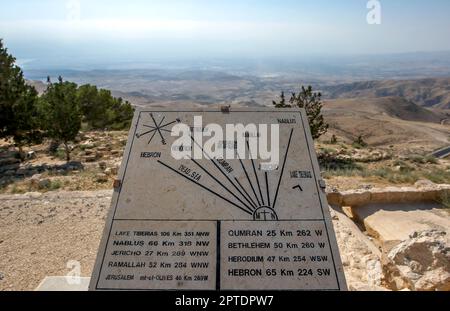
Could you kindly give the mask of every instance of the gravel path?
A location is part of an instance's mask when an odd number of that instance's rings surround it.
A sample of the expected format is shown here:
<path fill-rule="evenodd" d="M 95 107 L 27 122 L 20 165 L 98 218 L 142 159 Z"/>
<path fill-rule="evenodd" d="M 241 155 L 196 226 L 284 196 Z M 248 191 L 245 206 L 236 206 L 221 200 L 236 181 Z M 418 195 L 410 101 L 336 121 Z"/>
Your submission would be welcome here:
<path fill-rule="evenodd" d="M 81 262 L 81 276 L 90 276 L 96 255 L 107 212 L 109 210 L 112 191 L 94 191 L 92 192 L 52 192 L 45 194 L 36 193 L 21 195 L 0 195 L 0 290 L 34 290 L 45 276 L 66 275 L 70 270 L 66 265 L 71 259 Z"/>

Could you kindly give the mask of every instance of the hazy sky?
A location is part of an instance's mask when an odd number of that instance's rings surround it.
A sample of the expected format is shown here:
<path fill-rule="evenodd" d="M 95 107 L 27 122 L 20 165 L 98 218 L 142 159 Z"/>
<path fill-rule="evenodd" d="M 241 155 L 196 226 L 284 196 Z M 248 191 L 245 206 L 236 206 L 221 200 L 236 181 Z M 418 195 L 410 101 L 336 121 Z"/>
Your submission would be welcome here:
<path fill-rule="evenodd" d="M 57 0 L 0 0 L 0 38 L 4 39 L 7 46 L 22 62 L 29 60 L 48 62 L 87 60 L 141 60 L 161 58 L 279 57 L 297 56 L 308 54 L 369 54 L 450 50 L 450 0 L 381 0 L 381 25 L 369 25 L 366 20 L 368 0 L 219 0 Z"/>

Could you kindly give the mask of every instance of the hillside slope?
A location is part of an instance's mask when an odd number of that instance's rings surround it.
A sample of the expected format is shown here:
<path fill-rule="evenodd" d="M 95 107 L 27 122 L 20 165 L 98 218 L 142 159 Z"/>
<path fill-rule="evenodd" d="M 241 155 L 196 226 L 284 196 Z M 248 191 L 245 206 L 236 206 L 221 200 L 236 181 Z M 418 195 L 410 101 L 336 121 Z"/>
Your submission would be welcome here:
<path fill-rule="evenodd" d="M 329 139 L 332 133 L 350 142 L 360 135 L 370 144 L 374 146 L 388 145 L 396 145 L 396 149 L 401 150 L 417 149 L 432 150 L 447 145 L 450 134 L 450 127 L 440 123 L 447 116 L 443 113 L 421 107 L 400 97 L 384 97 L 378 98 L 344 99 L 328 100 L 324 101 L 324 113 L 326 121 L 330 124 L 330 131 L 323 139 Z"/>
<path fill-rule="evenodd" d="M 402 97 L 388 96 L 390 97 L 374 98 L 356 98 L 332 100 L 328 100 L 325 105 L 327 109 L 346 110 L 366 114 L 377 115 L 377 114 L 409 121 L 413 121 L 437 123 L 441 123 L 441 121 L 447 118 L 445 113 L 425 108 L 418 105 L 411 101 L 409 101 Z"/>
<path fill-rule="evenodd" d="M 350 83 L 323 87 L 323 92 L 326 97 L 335 99 L 340 98 L 374 98 L 390 96 L 402 97 L 421 106 L 445 109 L 450 109 L 450 78 L 435 78 L 433 79 L 407 80 L 394 80 L 372 81 Z"/>

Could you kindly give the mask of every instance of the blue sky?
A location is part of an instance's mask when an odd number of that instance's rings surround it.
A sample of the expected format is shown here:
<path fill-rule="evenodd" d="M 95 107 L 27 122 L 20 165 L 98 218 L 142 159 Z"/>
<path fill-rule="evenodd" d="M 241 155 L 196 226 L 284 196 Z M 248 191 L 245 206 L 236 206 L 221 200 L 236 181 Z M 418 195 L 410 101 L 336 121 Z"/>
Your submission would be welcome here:
<path fill-rule="evenodd" d="M 369 25 L 366 20 L 368 0 L 347 0 L 343 1 L 329 0 L 183 0 L 39 0 L 0 0 L 0 36 L 15 55 L 21 60 L 34 59 L 132 59 L 212 57 L 296 57 L 307 54 L 372 54 L 450 50 L 450 0 L 380 0 L 382 17 L 381 25 Z"/>

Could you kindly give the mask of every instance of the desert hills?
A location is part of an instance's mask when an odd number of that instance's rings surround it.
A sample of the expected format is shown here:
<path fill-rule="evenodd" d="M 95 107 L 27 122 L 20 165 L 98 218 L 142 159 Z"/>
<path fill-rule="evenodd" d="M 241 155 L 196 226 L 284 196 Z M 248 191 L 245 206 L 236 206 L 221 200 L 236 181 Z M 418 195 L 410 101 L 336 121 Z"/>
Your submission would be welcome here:
<path fill-rule="evenodd" d="M 333 134 L 345 142 L 350 143 L 361 135 L 369 145 L 387 147 L 392 145 L 408 149 L 417 147 L 422 152 L 428 152 L 448 145 L 450 116 L 450 78 L 429 78 L 410 80 L 383 80 L 335 84 L 325 81 L 313 83 L 313 87 L 323 93 L 325 119 L 330 125 L 330 132 L 320 140 L 329 140 Z M 171 75 L 143 74 L 135 74 L 136 81 L 131 77 L 123 78 L 125 72 L 114 72 L 117 77 L 112 83 L 95 72 L 87 75 L 85 80 L 80 81 L 79 73 L 76 77 L 78 83 L 104 82 L 115 96 L 122 97 L 137 106 L 169 107 L 194 107 L 203 108 L 227 104 L 236 107 L 255 107 L 272 106 L 272 99 L 276 99 L 282 89 L 288 94 L 298 84 L 284 79 L 239 76 L 217 72 L 194 73 L 189 71 Z M 45 91 L 46 85 L 40 81 L 29 81 L 41 93 Z M 161 88 L 167 91 L 160 92 Z"/>
<path fill-rule="evenodd" d="M 370 146 L 392 146 L 396 149 L 401 150 L 417 149 L 424 150 L 433 150 L 448 144 L 448 139 L 450 132 L 448 125 L 441 124 L 446 117 L 445 113 L 428 109 L 417 105 L 412 102 L 400 97 L 384 97 L 380 98 L 341 99 L 325 100 L 324 111 L 325 118 L 330 125 L 330 131 L 323 139 L 327 140 L 333 134 L 349 142 L 361 135 Z"/>
<path fill-rule="evenodd" d="M 329 98 L 375 98 L 393 96 L 402 97 L 419 105 L 425 107 L 430 107 L 444 109 L 450 109 L 450 78 L 427 78 L 429 79 L 407 80 L 392 80 L 370 81 L 341 84 L 334 86 L 324 87 L 324 95 Z"/>

